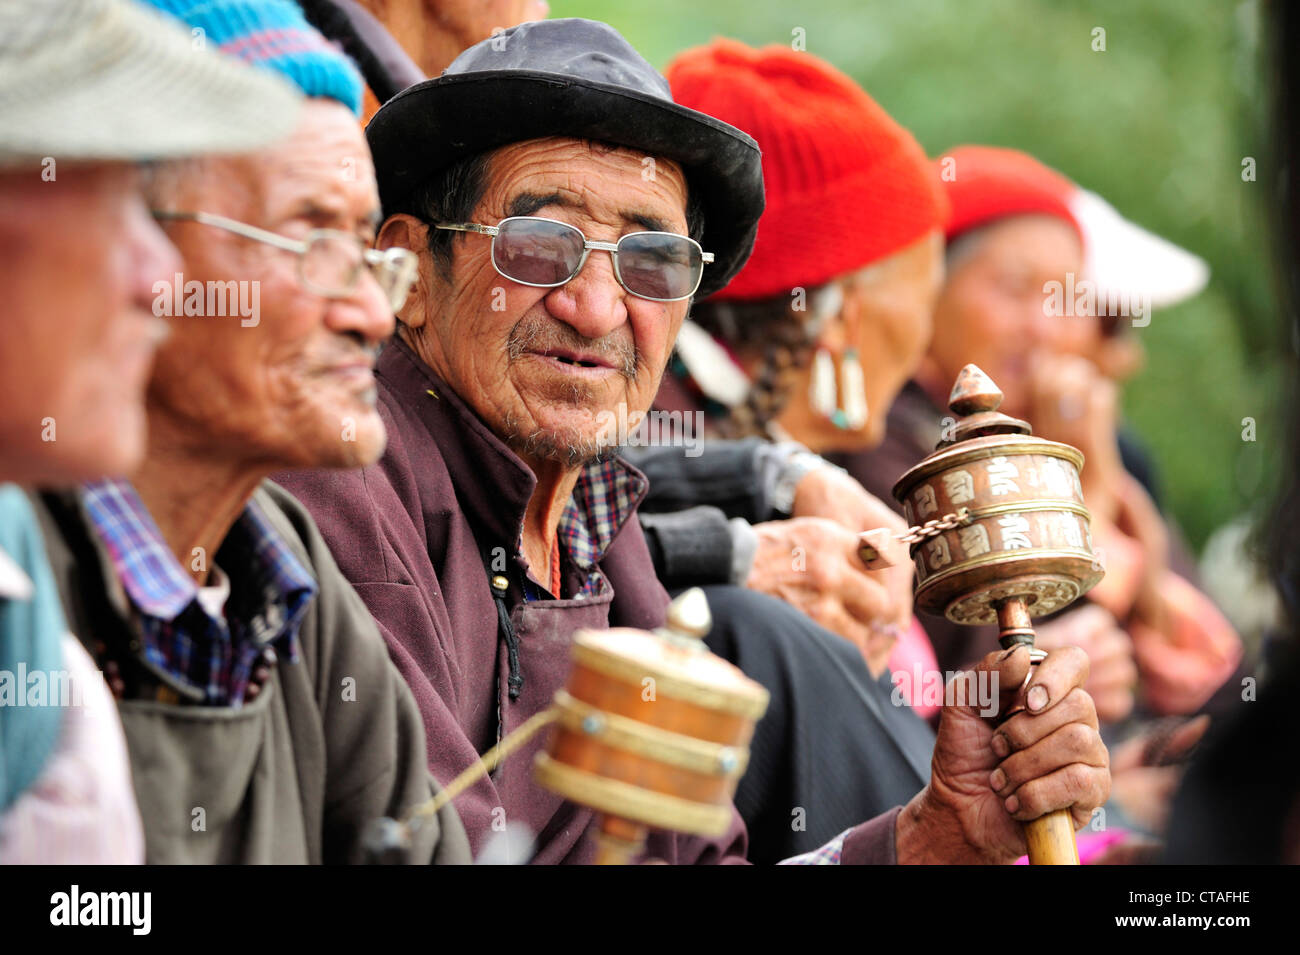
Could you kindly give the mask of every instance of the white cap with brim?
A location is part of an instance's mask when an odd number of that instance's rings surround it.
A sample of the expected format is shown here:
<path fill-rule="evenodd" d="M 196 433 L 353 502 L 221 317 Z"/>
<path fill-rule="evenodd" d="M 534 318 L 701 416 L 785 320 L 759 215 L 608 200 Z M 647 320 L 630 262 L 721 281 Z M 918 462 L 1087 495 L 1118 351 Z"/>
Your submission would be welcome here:
<path fill-rule="evenodd" d="M 1111 204 L 1095 193 L 1080 188 L 1070 200 L 1071 211 L 1084 231 L 1086 247 L 1084 273 L 1095 285 L 1099 295 L 1111 296 L 1120 301 L 1148 301 L 1152 307 L 1168 307 L 1192 298 L 1205 288 L 1210 276 L 1209 266 L 1203 259 L 1124 218 Z"/>
<path fill-rule="evenodd" d="M 287 136 L 297 120 L 303 98 L 286 79 L 207 50 L 204 38 L 192 35 L 176 22 L 127 0 L 4 0 L 0 5 L 0 169 L 39 165 L 47 156 L 59 161 L 144 161 L 253 150 Z"/>

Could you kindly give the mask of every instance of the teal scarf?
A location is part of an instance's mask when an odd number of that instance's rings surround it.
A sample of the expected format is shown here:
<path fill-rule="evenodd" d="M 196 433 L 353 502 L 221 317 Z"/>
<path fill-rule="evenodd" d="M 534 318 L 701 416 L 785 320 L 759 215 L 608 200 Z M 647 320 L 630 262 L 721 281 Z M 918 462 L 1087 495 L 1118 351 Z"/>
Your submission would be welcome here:
<path fill-rule="evenodd" d="M 39 670 L 51 676 L 62 668 L 61 640 L 66 628 L 58 593 L 46 556 L 37 520 L 22 490 L 13 485 L 0 485 L 0 549 L 27 574 L 34 586 L 30 599 L 19 600 L 0 598 L 0 811 L 7 809 L 22 792 L 34 782 L 57 745 L 62 719 L 60 700 L 50 700 L 47 691 L 43 705 L 24 705 L 34 701 L 28 691 L 32 674 Z M 20 674 L 29 676 L 20 684 Z"/>

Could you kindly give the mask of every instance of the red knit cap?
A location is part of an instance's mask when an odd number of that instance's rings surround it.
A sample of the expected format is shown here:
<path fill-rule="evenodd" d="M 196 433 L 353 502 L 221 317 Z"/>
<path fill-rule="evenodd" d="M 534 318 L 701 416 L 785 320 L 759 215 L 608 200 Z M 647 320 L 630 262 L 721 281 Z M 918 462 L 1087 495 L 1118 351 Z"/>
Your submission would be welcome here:
<path fill-rule="evenodd" d="M 753 136 L 761 148 L 767 202 L 750 260 L 726 288 L 712 297 L 716 300 L 754 300 L 788 293 L 795 287 L 812 287 L 898 252 L 946 222 L 948 206 L 930 165 L 917 141 L 848 77 L 813 55 L 776 45 L 758 51 L 734 40 L 721 39 L 679 55 L 665 70 L 676 102 L 728 122 Z"/>
<path fill-rule="evenodd" d="M 1023 214 L 1044 214 L 1057 217 L 1069 223 L 1083 240 L 1083 232 L 1071 210 L 1070 201 L 1079 189 L 1074 183 L 1027 154 L 1016 150 L 982 146 L 966 145 L 949 150 L 934 161 L 951 206 L 951 214 L 944 232 L 949 240 L 966 231 L 1002 218 Z"/>

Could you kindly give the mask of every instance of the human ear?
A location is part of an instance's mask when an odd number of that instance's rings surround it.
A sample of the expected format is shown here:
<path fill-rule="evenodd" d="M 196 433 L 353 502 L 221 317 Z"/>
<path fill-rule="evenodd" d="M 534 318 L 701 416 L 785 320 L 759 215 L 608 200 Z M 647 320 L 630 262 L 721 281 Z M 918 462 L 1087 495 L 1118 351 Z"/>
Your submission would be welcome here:
<path fill-rule="evenodd" d="M 428 248 L 428 225 L 413 216 L 404 213 L 392 216 L 383 223 L 375 242 L 375 248 L 382 250 L 395 247 L 407 248 L 417 253 L 419 260 L 416 282 L 398 317 L 402 324 L 410 328 L 417 328 L 425 324 L 427 316 L 427 303 L 431 301 L 431 285 L 432 265 Z"/>

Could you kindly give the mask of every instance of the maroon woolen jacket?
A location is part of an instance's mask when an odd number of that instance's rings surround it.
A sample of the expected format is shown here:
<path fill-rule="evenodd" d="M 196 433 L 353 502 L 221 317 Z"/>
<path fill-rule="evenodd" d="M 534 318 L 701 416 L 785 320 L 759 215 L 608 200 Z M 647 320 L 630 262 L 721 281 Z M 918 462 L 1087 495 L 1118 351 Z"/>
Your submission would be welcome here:
<path fill-rule="evenodd" d="M 621 527 L 598 564 L 611 585 L 605 594 L 581 599 L 525 601 L 517 584 L 526 568 L 516 552 L 526 506 L 536 484 L 532 472 L 401 340 L 392 340 L 378 362 L 379 408 L 388 430 L 388 446 L 381 461 L 364 469 L 283 473 L 276 478 L 307 506 L 344 572 L 375 616 L 392 656 L 413 691 L 425 723 L 430 770 L 444 784 L 473 763 L 497 740 L 499 717 L 507 734 L 545 707 L 568 680 L 571 636 L 577 629 L 623 626 L 647 629 L 662 625 L 669 598 L 657 579 L 636 515 Z M 546 740 L 542 732 L 454 802 L 476 853 L 503 823 L 523 823 L 537 836 L 535 863 L 586 863 L 594 857 L 594 839 L 584 838 L 594 814 L 539 787 L 531 779 L 532 758 Z M 747 836 L 738 813 L 722 838 L 706 839 L 654 831 L 647 842 L 647 854 L 671 863 L 743 862 Z M 520 667 L 524 681 L 519 699 L 508 699 L 507 656 L 489 583 L 492 560 L 508 561 L 512 584 L 507 599 L 519 643 Z M 857 828 L 845 841 L 843 862 L 894 862 L 894 811 Z M 565 560 L 566 593 L 577 592 L 582 572 Z"/>

